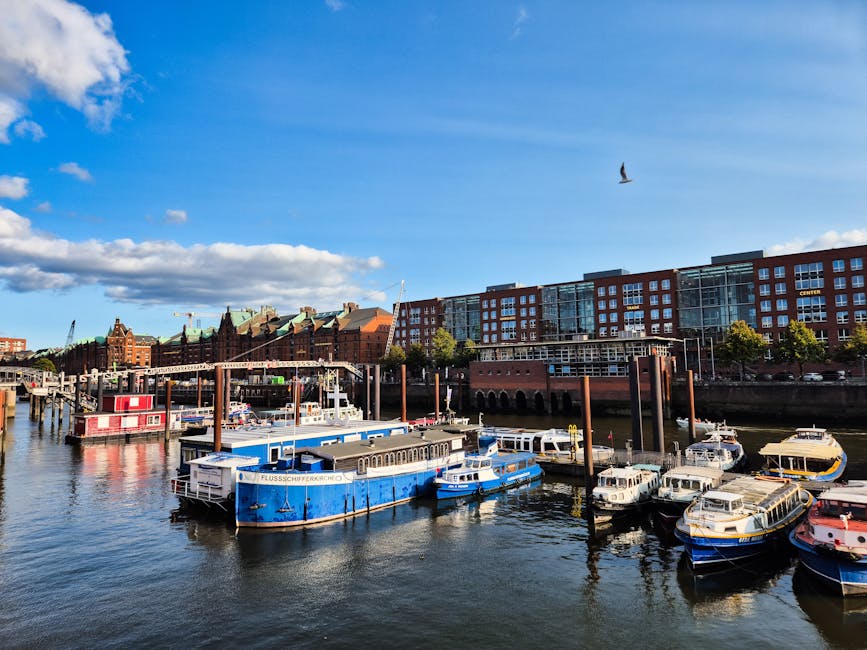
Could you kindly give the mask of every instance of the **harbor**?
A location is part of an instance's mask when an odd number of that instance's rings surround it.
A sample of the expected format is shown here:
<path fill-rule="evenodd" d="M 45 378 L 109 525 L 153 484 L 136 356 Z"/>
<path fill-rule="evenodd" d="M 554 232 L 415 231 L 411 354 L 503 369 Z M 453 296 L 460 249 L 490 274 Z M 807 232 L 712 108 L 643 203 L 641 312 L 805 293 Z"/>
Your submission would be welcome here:
<path fill-rule="evenodd" d="M 161 440 L 79 447 L 65 444 L 62 432 L 18 416 L 10 420 L 0 465 L 0 527 L 3 607 L 0 641 L 6 647 L 48 644 L 63 646 L 139 644 L 208 646 L 227 638 L 227 630 L 251 646 L 336 647 L 368 643 L 372 629 L 387 628 L 377 643 L 385 647 L 496 647 L 547 643 L 557 647 L 601 646 L 696 647 L 712 636 L 717 647 L 774 646 L 795 634 L 801 643 L 824 647 L 861 647 L 867 631 L 867 602 L 836 597 L 803 572 L 792 551 L 732 570 L 695 575 L 682 561 L 683 548 L 649 517 L 633 518 L 591 531 L 580 514 L 584 481 L 548 473 L 542 481 L 458 504 L 421 499 L 340 521 L 296 530 L 240 530 L 218 518 L 188 517 L 179 512 L 177 498 L 167 487 L 180 462 L 178 442 Z M 741 422 L 736 428 L 751 460 L 758 462 L 758 449 L 787 435 L 796 425 Z M 861 430 L 833 429 L 847 453 L 849 477 L 867 476 L 867 438 Z M 484 416 L 490 426 L 567 429 L 573 422 L 552 416 L 515 418 Z M 610 430 L 618 454 L 628 437 L 629 419 L 595 418 L 596 439 L 604 442 Z M 522 615 L 503 617 L 480 639 L 476 633 L 479 607 L 501 609 L 520 603 Z M 689 435 L 666 420 L 665 438 L 686 447 Z M 262 630 L 279 630 L 278 636 L 262 636 Z M 421 633 L 416 623 L 423 617 L 428 621 Z"/>

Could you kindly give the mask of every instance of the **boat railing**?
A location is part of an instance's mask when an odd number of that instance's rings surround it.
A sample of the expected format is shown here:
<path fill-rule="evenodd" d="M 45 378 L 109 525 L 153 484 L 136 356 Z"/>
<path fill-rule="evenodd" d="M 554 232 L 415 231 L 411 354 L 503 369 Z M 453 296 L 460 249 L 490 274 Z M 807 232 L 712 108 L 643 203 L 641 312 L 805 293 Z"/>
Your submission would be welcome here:
<path fill-rule="evenodd" d="M 194 488 L 190 480 L 190 475 L 183 475 L 175 478 L 171 479 L 171 488 L 173 493 L 178 496 L 183 498 L 198 501 L 210 505 L 215 505 L 225 509 L 225 505 L 228 500 L 226 496 L 220 493 L 219 488 L 208 486 L 204 486 L 198 485 Z"/>

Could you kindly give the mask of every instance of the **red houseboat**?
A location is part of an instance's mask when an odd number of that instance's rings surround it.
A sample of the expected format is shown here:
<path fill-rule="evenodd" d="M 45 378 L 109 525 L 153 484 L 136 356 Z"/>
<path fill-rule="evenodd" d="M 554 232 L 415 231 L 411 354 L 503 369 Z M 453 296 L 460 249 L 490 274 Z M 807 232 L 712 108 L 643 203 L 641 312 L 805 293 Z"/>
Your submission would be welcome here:
<path fill-rule="evenodd" d="M 66 441 L 72 443 L 83 443 L 115 441 L 125 441 L 156 436 L 164 433 L 166 425 L 166 409 L 154 409 L 154 394 L 111 394 L 103 396 L 100 410 L 92 413 L 74 413 L 73 418 L 73 431 L 66 436 Z"/>

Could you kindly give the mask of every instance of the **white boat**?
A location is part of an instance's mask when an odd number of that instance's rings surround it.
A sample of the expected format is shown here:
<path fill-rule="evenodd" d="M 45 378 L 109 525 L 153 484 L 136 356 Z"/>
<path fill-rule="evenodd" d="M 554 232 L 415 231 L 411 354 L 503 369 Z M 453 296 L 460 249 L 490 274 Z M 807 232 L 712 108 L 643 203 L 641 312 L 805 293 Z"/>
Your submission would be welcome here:
<path fill-rule="evenodd" d="M 784 540 L 788 532 L 804 515 L 814 499 L 811 494 L 790 480 L 759 476 L 741 476 L 705 493 L 686 508 L 683 515 L 677 522 L 674 532 L 676 537 L 684 543 L 686 555 L 694 568 L 720 566 L 755 556 L 770 550 L 773 542 Z"/>
<path fill-rule="evenodd" d="M 707 432 L 704 439 L 688 446 L 685 451 L 685 464 L 700 467 L 709 467 L 727 471 L 733 471 L 746 465 L 747 457 L 743 448 L 737 437 L 737 432 L 733 429 L 726 427 L 712 430 Z"/>
<path fill-rule="evenodd" d="M 518 428 L 496 427 L 483 427 L 482 433 L 495 437 L 501 450 L 531 452 L 537 455 L 538 460 L 572 460 L 583 461 L 584 446 L 583 441 L 583 433 L 580 429 L 570 432 L 566 430 L 554 428 L 542 430 L 529 430 Z M 608 463 L 613 461 L 615 450 L 611 447 L 593 444 L 592 451 L 594 462 Z"/>
<path fill-rule="evenodd" d="M 815 504 L 808 513 L 806 519 L 791 532 L 790 539 L 798 551 L 801 564 L 818 577 L 835 588 L 842 596 L 867 594 L 867 484 L 852 481 L 846 486 L 832 488 L 821 493 Z"/>
<path fill-rule="evenodd" d="M 786 438 L 782 442 L 766 444 L 759 452 L 765 459 L 765 466 L 761 472 L 766 475 L 801 480 L 834 481 L 841 477 L 846 467 L 847 457 L 841 446 L 826 429 L 814 427 L 797 428 L 795 434 Z"/>
<path fill-rule="evenodd" d="M 704 433 L 724 426 L 724 423 L 704 420 L 697 418 L 695 420 L 695 428 L 696 432 Z M 689 418 L 676 418 L 676 423 L 679 428 L 685 429 L 689 428 Z"/>
<path fill-rule="evenodd" d="M 687 506 L 707 490 L 718 487 L 722 483 L 724 471 L 715 467 L 683 465 L 668 471 L 661 478 L 661 484 L 657 493 L 653 498 L 661 516 L 671 519 L 679 518 Z"/>
<path fill-rule="evenodd" d="M 598 481 L 592 492 L 592 504 L 595 522 L 605 522 L 622 515 L 638 512 L 651 502 L 652 496 L 659 488 L 661 467 L 657 465 L 637 464 L 624 467 L 609 467 L 598 474 Z"/>

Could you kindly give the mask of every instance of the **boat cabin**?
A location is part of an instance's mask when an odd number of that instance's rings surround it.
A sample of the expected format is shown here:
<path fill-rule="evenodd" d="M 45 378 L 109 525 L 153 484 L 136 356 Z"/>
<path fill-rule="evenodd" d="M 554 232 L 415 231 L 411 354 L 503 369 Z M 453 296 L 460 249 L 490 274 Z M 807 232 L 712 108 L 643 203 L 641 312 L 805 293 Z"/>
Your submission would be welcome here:
<path fill-rule="evenodd" d="M 731 513 L 740 511 L 743 507 L 743 497 L 738 494 L 716 491 L 708 491 L 701 497 L 701 509 L 708 512 Z"/>

